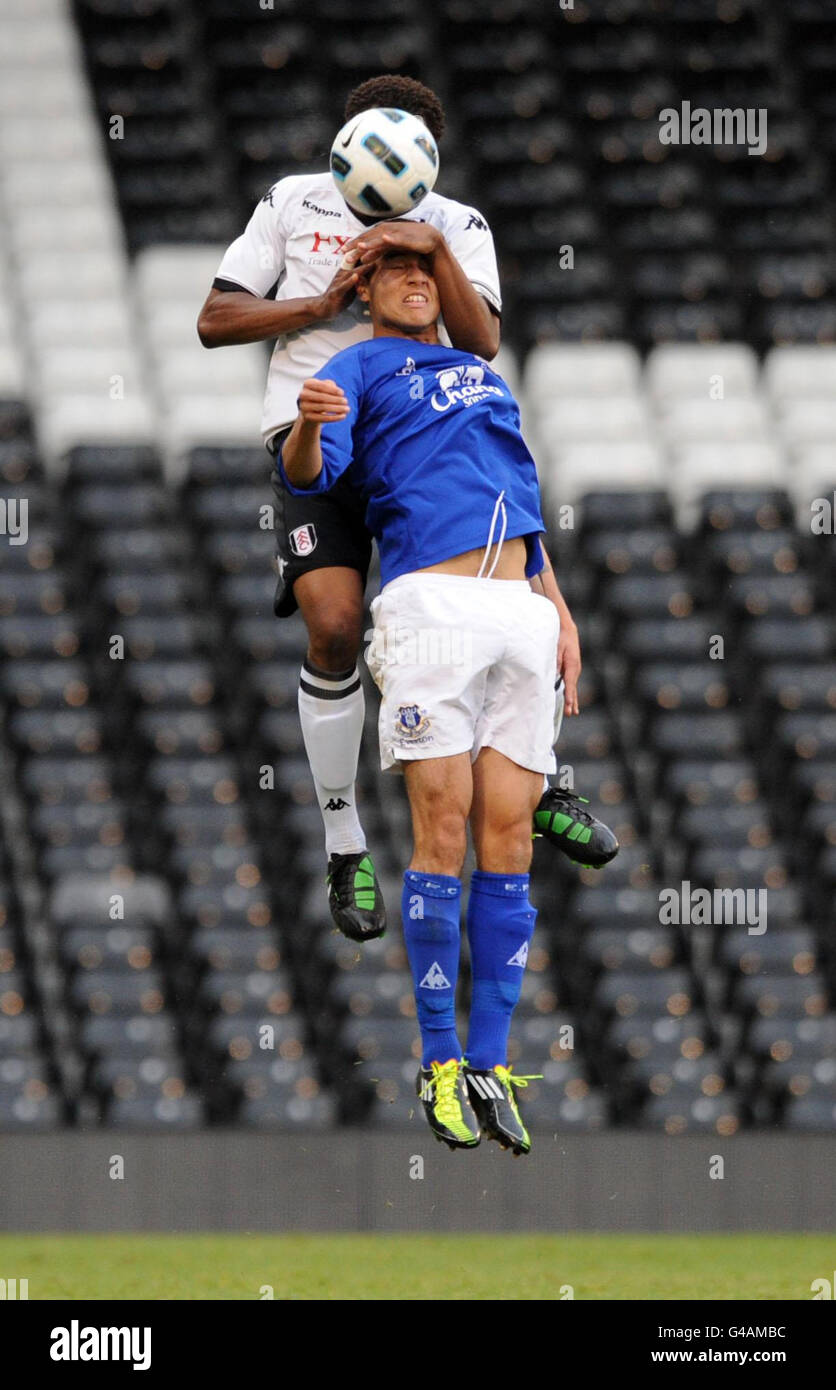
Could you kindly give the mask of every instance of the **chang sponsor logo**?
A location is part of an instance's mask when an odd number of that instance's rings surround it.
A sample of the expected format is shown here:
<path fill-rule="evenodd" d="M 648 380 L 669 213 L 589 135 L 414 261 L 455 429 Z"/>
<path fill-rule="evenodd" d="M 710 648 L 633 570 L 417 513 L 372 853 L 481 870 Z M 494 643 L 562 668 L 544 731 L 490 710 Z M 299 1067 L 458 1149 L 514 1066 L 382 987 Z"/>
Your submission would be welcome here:
<path fill-rule="evenodd" d="M 484 381 L 486 367 L 478 362 L 474 362 L 446 368 L 436 373 L 437 387 L 430 398 L 430 403 L 435 412 L 444 413 L 454 405 L 459 404 L 467 407 L 494 396 L 502 397 L 506 393 L 498 386 L 492 385 Z"/>

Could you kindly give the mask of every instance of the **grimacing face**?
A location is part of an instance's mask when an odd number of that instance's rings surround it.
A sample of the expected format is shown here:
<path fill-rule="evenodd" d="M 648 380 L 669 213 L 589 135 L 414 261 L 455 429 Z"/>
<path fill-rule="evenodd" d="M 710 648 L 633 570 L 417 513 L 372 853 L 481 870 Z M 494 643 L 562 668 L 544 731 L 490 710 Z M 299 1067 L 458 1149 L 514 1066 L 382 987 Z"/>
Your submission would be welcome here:
<path fill-rule="evenodd" d="M 434 325 L 440 315 L 440 300 L 427 257 L 411 252 L 394 251 L 384 255 L 376 265 L 366 285 L 360 287 L 357 294 L 369 303 L 374 324 L 403 330 L 409 333 L 417 333 Z"/>

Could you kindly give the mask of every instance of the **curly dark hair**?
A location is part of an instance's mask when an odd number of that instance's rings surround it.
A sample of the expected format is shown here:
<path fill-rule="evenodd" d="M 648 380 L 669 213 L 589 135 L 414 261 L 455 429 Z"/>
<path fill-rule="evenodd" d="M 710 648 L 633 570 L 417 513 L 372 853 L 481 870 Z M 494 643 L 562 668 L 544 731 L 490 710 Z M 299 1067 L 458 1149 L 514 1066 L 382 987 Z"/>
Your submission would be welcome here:
<path fill-rule="evenodd" d="M 445 126 L 445 113 L 439 98 L 431 89 L 416 79 L 396 74 L 384 74 L 367 80 L 357 86 L 348 95 L 345 108 L 345 121 L 363 111 L 377 107 L 396 107 L 406 111 L 422 120 L 438 143 L 441 139 Z"/>

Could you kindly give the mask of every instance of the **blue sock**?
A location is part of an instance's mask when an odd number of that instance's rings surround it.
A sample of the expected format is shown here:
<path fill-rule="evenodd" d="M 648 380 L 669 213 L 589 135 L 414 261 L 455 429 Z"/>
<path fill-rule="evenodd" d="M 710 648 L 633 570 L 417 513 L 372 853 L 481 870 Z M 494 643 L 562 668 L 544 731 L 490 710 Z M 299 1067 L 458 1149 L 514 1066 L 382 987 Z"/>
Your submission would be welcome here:
<path fill-rule="evenodd" d="M 476 870 L 472 876 L 467 914 L 467 932 L 470 945 L 473 981 L 468 1043 L 466 1053 L 468 1063 L 477 1070 L 490 1070 L 496 1065 L 507 1066 L 507 1046 L 512 1014 L 520 996 L 529 943 L 533 934 L 537 913 L 528 900 L 529 874 L 499 874 Z"/>
<path fill-rule="evenodd" d="M 455 994 L 460 954 L 461 881 L 458 877 L 425 874 L 408 870 L 404 874 L 402 913 L 406 948 L 413 977 L 418 1019 L 421 1032 L 423 1052 L 422 1064 L 426 1067 L 433 1061 L 444 1062 L 462 1057 L 462 1048 L 456 1032 Z"/>

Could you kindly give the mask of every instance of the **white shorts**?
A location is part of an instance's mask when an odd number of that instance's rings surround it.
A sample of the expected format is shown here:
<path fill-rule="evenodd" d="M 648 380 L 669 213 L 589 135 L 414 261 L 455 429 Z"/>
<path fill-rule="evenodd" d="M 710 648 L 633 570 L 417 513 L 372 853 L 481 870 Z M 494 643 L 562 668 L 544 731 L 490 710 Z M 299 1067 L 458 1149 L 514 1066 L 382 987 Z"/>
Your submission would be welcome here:
<path fill-rule="evenodd" d="M 398 762 L 443 757 L 468 751 L 473 761 L 483 747 L 492 747 L 525 769 L 545 773 L 557 769 L 553 752 L 556 664 L 559 621 L 553 602 L 532 592 L 529 583 L 434 573 L 402 575 L 389 583 L 371 605 L 375 630 L 365 658 L 381 694 L 379 729 L 382 768 L 399 770 Z"/>

